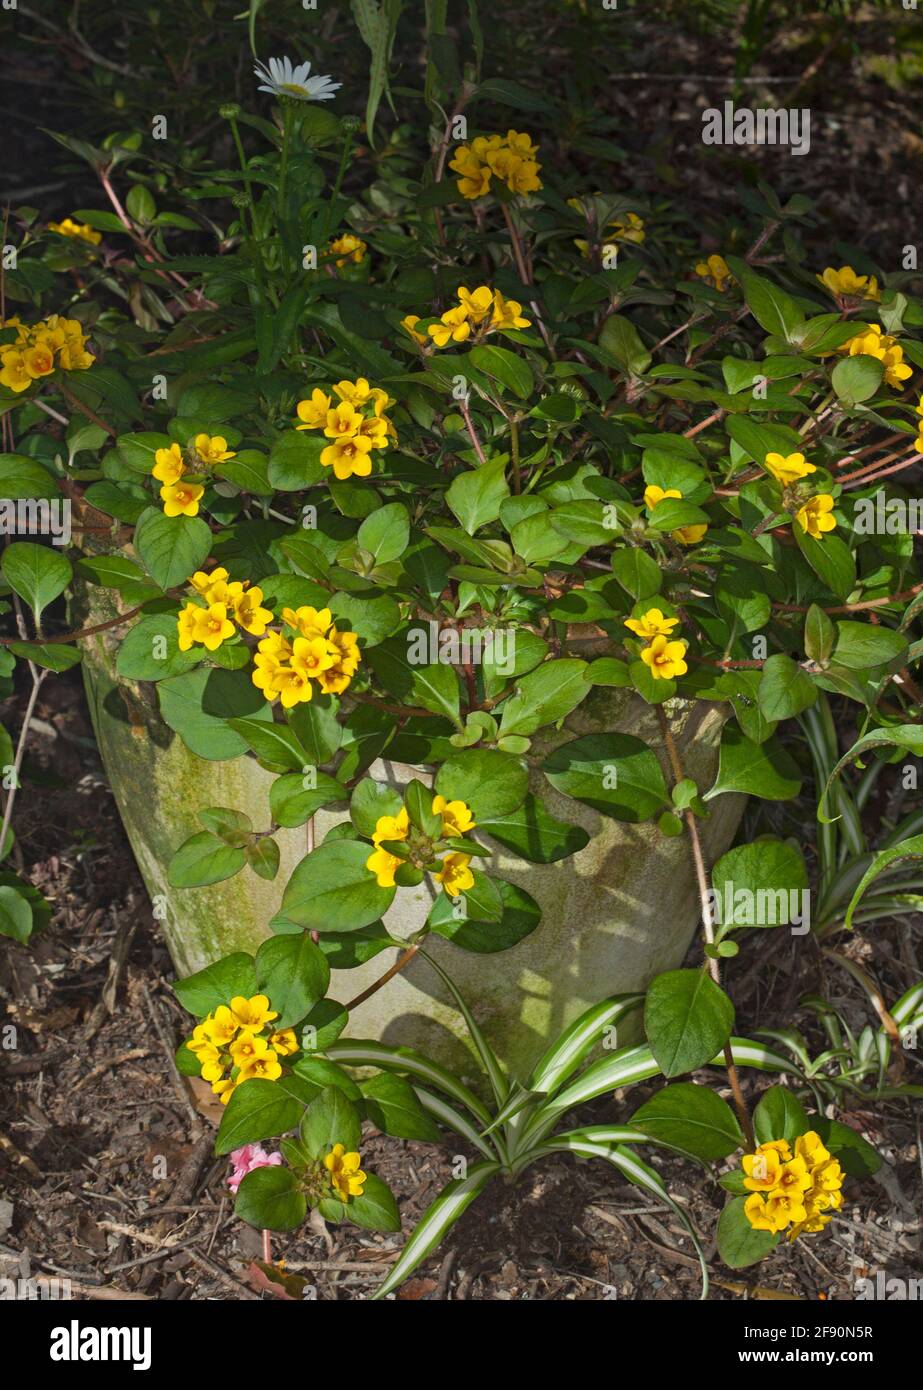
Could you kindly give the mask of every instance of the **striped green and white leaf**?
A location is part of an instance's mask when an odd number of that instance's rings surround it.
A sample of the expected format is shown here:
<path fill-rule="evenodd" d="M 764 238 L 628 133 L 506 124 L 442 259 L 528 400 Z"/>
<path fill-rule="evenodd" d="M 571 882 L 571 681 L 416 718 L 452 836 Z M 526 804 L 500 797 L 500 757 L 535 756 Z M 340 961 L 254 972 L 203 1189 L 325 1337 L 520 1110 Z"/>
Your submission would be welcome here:
<path fill-rule="evenodd" d="M 404 1073 L 440 1090 L 463 1106 L 486 1127 L 492 1123 L 492 1116 L 476 1095 L 450 1072 L 414 1050 L 406 1047 L 392 1047 L 370 1040 L 347 1040 L 339 1041 L 327 1049 L 325 1055 L 332 1060 L 354 1066 L 375 1066 Z"/>
<path fill-rule="evenodd" d="M 493 1148 L 487 1137 L 491 1131 L 485 1130 L 483 1136 L 471 1121 L 441 1097 L 421 1086 L 414 1086 L 414 1090 L 423 1107 L 440 1123 L 453 1130 L 466 1139 L 488 1160 L 494 1161 L 499 1157 L 503 1162 L 505 1155 L 502 1144 L 495 1139 Z"/>
<path fill-rule="evenodd" d="M 373 1299 L 381 1299 L 398 1287 L 439 1244 L 452 1226 L 500 1169 L 498 1162 L 483 1162 L 470 1167 L 466 1177 L 449 1183 L 431 1205 L 411 1234 L 399 1258 L 384 1281 L 375 1291 Z"/>
<path fill-rule="evenodd" d="M 526 1084 L 528 1091 L 550 1094 L 567 1079 L 580 1065 L 590 1050 L 602 1040 L 606 1029 L 615 1027 L 619 1020 L 638 1008 L 643 1002 L 643 994 L 627 994 L 611 998 L 593 1006 L 577 1018 L 549 1048 L 536 1065 Z"/>
<path fill-rule="evenodd" d="M 473 1017 L 462 996 L 449 976 L 426 951 L 420 951 L 423 956 L 444 982 L 452 995 L 457 1007 L 463 1018 L 483 1064 L 497 1104 L 502 1107 L 508 1098 L 510 1091 L 510 1083 L 502 1070 L 499 1061 Z"/>

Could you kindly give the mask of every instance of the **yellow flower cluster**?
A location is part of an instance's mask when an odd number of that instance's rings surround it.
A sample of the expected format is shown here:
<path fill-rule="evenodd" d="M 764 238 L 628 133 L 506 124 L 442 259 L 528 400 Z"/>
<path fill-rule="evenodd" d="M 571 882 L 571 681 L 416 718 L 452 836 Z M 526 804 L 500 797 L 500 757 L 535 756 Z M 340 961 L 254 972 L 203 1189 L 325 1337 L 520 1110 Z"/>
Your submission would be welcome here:
<path fill-rule="evenodd" d="M 71 217 L 66 217 L 60 222 L 50 222 L 47 230 L 69 238 L 82 240 L 94 245 L 99 245 L 102 239 L 101 233 L 87 224 L 76 223 Z"/>
<path fill-rule="evenodd" d="M 86 370 L 97 359 L 85 349 L 87 338 L 79 321 L 53 315 L 29 327 L 17 315 L 2 321 L 0 327 L 16 329 L 17 336 L 14 342 L 0 346 L 0 384 L 17 393 L 25 391 L 37 380 L 49 376 L 58 368 L 67 371 Z"/>
<path fill-rule="evenodd" d="M 240 995 L 232 998 L 229 1005 L 221 1005 L 195 1028 L 187 1046 L 199 1062 L 201 1076 L 211 1084 L 213 1092 L 225 1105 L 238 1085 L 253 1078 L 276 1080 L 283 1074 L 279 1058 L 289 1056 L 299 1049 L 293 1029 L 274 1030 L 271 1025 L 279 1013 L 270 1009 L 268 996 L 260 994 L 248 998 Z"/>
<path fill-rule="evenodd" d="M 367 250 L 367 243 L 351 233 L 347 233 L 330 241 L 328 247 L 328 256 L 336 257 L 335 264 L 337 268 L 342 268 L 350 263 L 360 264 L 366 256 Z"/>
<path fill-rule="evenodd" d="M 861 355 L 869 355 L 881 361 L 884 367 L 884 379 L 893 389 L 900 389 L 904 381 L 911 377 L 913 369 L 904 361 L 903 350 L 894 337 L 883 333 L 878 324 L 858 325 L 860 332 L 839 347 L 838 351 L 852 356 Z"/>
<path fill-rule="evenodd" d="M 822 539 L 824 534 L 836 528 L 836 519 L 832 514 L 835 503 L 831 494 L 820 493 L 810 498 L 801 505 L 795 513 L 795 520 L 805 532 L 815 539 Z M 771 451 L 765 458 L 764 465 L 773 478 L 784 488 L 794 485 L 816 471 L 816 466 L 806 461 L 804 455 L 799 452 L 786 456 Z"/>
<path fill-rule="evenodd" d="M 187 651 L 196 643 L 204 645 L 208 651 L 215 651 L 222 642 L 234 634 L 236 624 L 251 635 L 262 636 L 273 616 L 271 610 L 262 607 L 263 591 L 257 586 L 251 586 L 249 581 L 228 582 L 228 571 L 220 567 L 209 573 L 198 571 L 188 581 L 205 603 L 188 602 L 177 618 L 178 650 Z"/>
<path fill-rule="evenodd" d="M 457 187 L 464 198 L 475 201 L 489 193 L 492 177 L 504 183 L 511 194 L 527 194 L 543 188 L 538 175 L 541 165 L 534 160 L 539 148 L 533 144 L 529 135 L 510 129 L 505 136 L 498 134 L 477 138 L 458 147 L 449 165 L 459 176 Z"/>
<path fill-rule="evenodd" d="M 406 841 L 410 834 L 410 820 L 406 807 L 402 807 L 396 816 L 385 816 L 378 818 L 372 839 L 375 849 L 366 862 L 366 867 L 374 874 L 379 887 L 395 887 L 395 872 L 405 862 L 382 847 L 382 841 Z M 455 898 L 473 886 L 474 878 L 470 866 L 471 856 L 453 850 L 440 861 L 441 868 L 433 875 L 450 897 Z M 442 837 L 453 839 L 460 838 L 475 827 L 476 823 L 470 808 L 465 802 L 458 800 L 447 802 L 443 796 L 437 794 L 432 801 L 432 812 L 442 817 Z"/>
<path fill-rule="evenodd" d="M 617 249 L 617 243 L 621 241 L 642 245 L 646 237 L 644 220 L 635 212 L 629 212 L 606 223 L 605 231 L 606 240 L 599 246 L 599 254 L 603 260 L 611 256 Z M 591 257 L 592 249 L 589 242 L 583 239 L 575 239 L 574 243 L 586 259 Z M 587 207 L 580 198 L 568 199 L 568 206 L 587 216 Z"/>
<path fill-rule="evenodd" d="M 460 343 L 473 338 L 479 342 L 493 332 L 530 327 L 532 322 L 522 316 L 520 303 L 505 299 L 499 290 L 492 290 L 487 286 L 481 286 L 472 291 L 459 286 L 457 305 L 443 313 L 439 322 L 430 325 L 427 330 L 436 347 L 443 348 L 453 342 Z M 419 319 L 409 315 L 402 325 L 411 333 Z"/>
<path fill-rule="evenodd" d="M 321 452 L 320 459 L 323 466 L 332 468 L 337 479 L 344 480 L 352 476 L 367 477 L 371 472 L 371 451 L 387 449 L 390 441 L 397 442 L 396 429 L 384 412 L 395 403 L 384 390 L 370 386 L 366 379 L 360 377 L 354 382 L 343 380 L 332 387 L 333 395 L 314 387 L 310 398 L 301 400 L 297 405 L 298 430 L 322 429 L 325 437 L 333 441 Z"/>
<path fill-rule="evenodd" d="M 880 300 L 881 295 L 875 276 L 858 275 L 851 266 L 846 265 L 837 270 L 828 266 L 822 274 L 816 276 L 817 280 L 826 287 L 837 300 Z"/>
<path fill-rule="evenodd" d="M 313 698 L 312 681 L 316 681 L 323 694 L 339 694 L 346 690 L 361 661 L 357 633 L 337 630 L 329 608 L 318 610 L 307 605 L 295 610 L 283 607 L 282 618 L 289 631 L 289 635 L 272 630 L 259 644 L 252 675 L 253 684 L 271 701 L 280 698 L 285 709 Z"/>
<path fill-rule="evenodd" d="M 164 514 L 168 517 L 197 515 L 201 498 L 204 493 L 204 485 L 198 479 L 202 469 L 207 469 L 215 464 L 235 457 L 234 452 L 228 450 L 225 437 L 196 434 L 186 457 L 177 443 L 156 450 L 152 476 L 161 483 L 160 496 L 164 503 Z"/>
<path fill-rule="evenodd" d="M 649 667 L 653 680 L 668 679 L 687 674 L 688 668 L 685 658 L 688 645 L 685 640 L 671 640 L 672 631 L 679 623 L 679 619 L 665 616 L 659 608 L 649 608 L 639 619 L 624 619 L 624 625 L 647 644 L 641 651 L 641 659 Z"/>
<path fill-rule="evenodd" d="M 789 1241 L 804 1233 L 819 1231 L 831 1220 L 829 1213 L 842 1207 L 843 1169 L 825 1148 L 817 1132 L 810 1131 L 795 1140 L 794 1156 L 787 1140 L 769 1141 L 758 1146 L 754 1154 L 743 1155 L 744 1186 L 752 1195 L 746 1199 L 744 1211 L 753 1229 L 776 1233 L 787 1230 Z"/>
<path fill-rule="evenodd" d="M 923 396 L 921 396 L 919 403 L 915 408 L 915 412 L 920 418 L 916 426 L 919 432 L 918 436 L 914 443 L 914 449 L 919 453 L 923 454 Z"/>
<path fill-rule="evenodd" d="M 671 533 L 672 538 L 680 544 L 685 545 L 697 544 L 704 536 L 708 529 L 707 523 L 691 524 L 676 528 Z M 645 506 L 652 511 L 662 501 L 670 498 L 681 499 L 682 493 L 675 489 L 663 489 L 656 485 L 649 485 L 645 488 L 644 497 Z"/>
<path fill-rule="evenodd" d="M 338 1198 L 345 1203 L 350 1197 L 362 1195 L 367 1176 L 360 1168 L 361 1157 L 358 1152 L 346 1152 L 343 1144 L 337 1143 L 324 1158 L 323 1162 L 330 1175 L 331 1184 Z"/>
<path fill-rule="evenodd" d="M 726 262 L 722 256 L 714 254 L 695 264 L 695 274 L 722 294 L 733 277 Z"/>

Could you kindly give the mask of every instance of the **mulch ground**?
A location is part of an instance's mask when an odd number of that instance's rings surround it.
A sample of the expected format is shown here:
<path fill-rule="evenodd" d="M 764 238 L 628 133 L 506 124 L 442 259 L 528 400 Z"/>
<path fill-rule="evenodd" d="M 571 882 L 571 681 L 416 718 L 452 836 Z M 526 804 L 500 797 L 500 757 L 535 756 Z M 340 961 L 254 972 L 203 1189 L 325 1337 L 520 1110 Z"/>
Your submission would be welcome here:
<path fill-rule="evenodd" d="M 0 953 L 0 1278 L 69 1278 L 75 1297 L 93 1299 L 225 1300 L 277 1297 L 255 1265 L 263 1258 L 260 1234 L 234 1219 L 227 1187 L 228 1163 L 212 1156 L 215 1109 L 205 1085 L 178 1076 L 171 1055 L 190 1023 L 171 993 L 172 968 L 92 745 L 77 679 L 70 676 L 48 683 L 29 747 L 32 771 L 46 786 L 21 801 L 18 814 L 21 867 L 54 903 L 53 920 L 28 949 L 4 942 Z M 469 1209 L 447 1242 L 398 1293 L 402 1299 L 501 1300 L 697 1299 L 700 1275 L 691 1245 L 672 1216 L 604 1165 L 560 1157 L 530 1169 L 514 1187 L 498 1181 Z M 904 1101 L 841 1115 L 882 1149 L 887 1160 L 878 1179 L 848 1186 L 845 1211 L 824 1236 L 799 1240 L 753 1271 L 729 1272 L 709 1249 L 713 1298 L 850 1299 L 856 1279 L 880 1269 L 908 1279 L 917 1273 L 922 1190 L 920 1123 Z M 271 1257 L 306 1282 L 308 1298 L 342 1300 L 367 1298 L 400 1250 L 402 1238 L 335 1227 L 273 1238 Z M 809 956 L 780 931 L 768 950 L 766 933 L 741 954 L 736 991 L 742 1032 L 791 1015 L 792 1001 L 818 985 Z M 405 1236 L 449 1177 L 460 1141 L 441 1146 L 391 1140 L 368 1126 L 362 1150 L 369 1167 L 389 1181 L 399 1201 Z M 713 1233 L 724 1195 L 697 1166 L 657 1154 L 652 1161 L 702 1234 Z M 913 980 L 908 924 L 895 923 L 850 945 L 895 996 Z M 622 1120 L 648 1092 L 636 1089 L 597 1101 L 577 1118 L 584 1123 Z M 865 1023 L 864 1006 L 840 980 L 826 980 L 827 990 Z M 747 1079 L 751 1101 L 766 1079 Z"/>

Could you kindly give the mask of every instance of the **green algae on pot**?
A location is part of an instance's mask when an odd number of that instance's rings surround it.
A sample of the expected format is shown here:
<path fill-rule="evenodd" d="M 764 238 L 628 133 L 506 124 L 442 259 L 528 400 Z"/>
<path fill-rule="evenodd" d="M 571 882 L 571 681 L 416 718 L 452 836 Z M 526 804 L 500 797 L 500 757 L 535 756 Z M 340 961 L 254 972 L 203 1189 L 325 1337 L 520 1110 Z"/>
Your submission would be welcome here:
<path fill-rule="evenodd" d="M 486 834 L 488 871 L 529 894 L 541 910 L 541 924 L 508 950 L 473 953 L 431 935 L 428 949 L 447 965 L 506 1064 L 517 1071 L 531 1062 L 567 1023 L 604 994 L 643 990 L 655 974 L 680 964 L 699 920 L 698 898 L 688 840 L 663 835 L 654 823 L 620 822 L 558 791 L 533 767 L 529 787 L 556 820 L 583 828 L 590 838 L 577 853 L 548 864 L 528 863 Z M 236 950 L 255 951 L 280 909 L 284 887 L 308 847 L 305 827 L 277 831 L 281 870 L 272 882 L 247 869 L 219 883 L 188 889 L 170 887 L 167 868 L 177 847 L 199 828 L 197 812 L 213 805 L 245 810 L 258 828 L 269 821 L 269 792 L 275 778 L 249 755 L 217 761 L 198 757 L 160 717 L 154 684 L 123 681 L 115 669 L 119 638 L 111 629 L 87 638 L 83 665 L 90 709 L 102 756 L 132 846 L 179 974 L 190 973 Z M 467 1036 L 461 1017 L 425 960 L 418 958 L 352 1012 L 347 1035 L 415 1046 L 436 1059 L 463 1066 Z M 569 740 L 599 731 L 628 732 L 658 744 L 657 712 L 624 690 L 595 689 L 561 727 L 532 743 L 538 761 Z M 724 713 L 718 704 L 676 702 L 670 724 L 688 775 L 706 787 L 714 777 Z M 423 926 L 435 898 L 427 879 L 419 887 L 400 890 L 383 920 L 394 939 L 406 939 Z M 333 971 L 329 996 L 346 1003 L 372 986 L 399 954 L 390 946 L 354 969 Z M 728 848 L 741 815 L 742 796 L 718 797 L 700 831 L 710 861 Z M 369 772 L 376 780 L 402 790 L 421 770 L 404 763 L 376 760 Z M 316 844 L 349 820 L 345 808 L 322 807 L 313 819 Z M 83 617 L 90 624 L 104 622 L 117 611 L 106 592 L 94 587 Z"/>

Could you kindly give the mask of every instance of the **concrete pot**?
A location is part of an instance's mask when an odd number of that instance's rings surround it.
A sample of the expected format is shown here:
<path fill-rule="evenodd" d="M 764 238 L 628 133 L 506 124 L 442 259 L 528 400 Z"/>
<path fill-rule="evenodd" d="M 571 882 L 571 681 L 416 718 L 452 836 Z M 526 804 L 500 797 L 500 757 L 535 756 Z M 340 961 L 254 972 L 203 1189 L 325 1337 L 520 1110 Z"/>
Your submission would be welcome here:
<path fill-rule="evenodd" d="M 614 821 L 557 792 L 536 772 L 533 789 L 557 818 L 582 825 L 592 837 L 582 852 L 550 865 L 531 864 L 500 848 L 484 866 L 528 890 L 544 911 L 540 927 L 515 947 L 496 954 L 471 954 L 435 936 L 428 946 L 453 977 L 506 1065 L 521 1075 L 557 1033 L 582 1010 L 610 993 L 643 990 L 656 973 L 680 965 L 700 918 L 688 837 L 665 838 L 653 824 L 630 825 Z M 278 832 L 282 868 L 272 883 L 246 869 L 228 881 L 204 888 L 177 891 L 167 884 L 167 867 L 175 849 L 200 827 L 197 810 L 214 804 L 246 810 L 257 828 L 268 824 L 271 777 L 249 755 L 220 763 L 193 755 L 159 717 L 155 686 L 122 681 L 114 667 L 122 630 L 102 632 L 85 641 L 83 668 L 88 700 L 101 754 L 127 832 L 179 974 L 189 973 L 234 950 L 254 951 L 265 936 L 291 872 L 307 851 L 305 827 Z M 469 1062 L 464 1025 L 436 973 L 419 957 L 375 995 L 352 1012 L 347 1035 L 409 1045 L 464 1071 Z M 631 732 L 661 750 L 656 712 L 629 691 L 597 688 L 543 746 L 548 750 L 571 737 L 601 730 Z M 707 786 L 715 774 L 723 715 L 719 706 L 701 702 L 672 711 L 671 724 L 687 774 Z M 726 850 L 734 835 L 746 799 L 731 794 L 717 799 L 701 829 L 709 863 Z M 423 923 L 433 898 L 423 885 L 399 891 L 385 922 L 394 937 L 406 937 Z M 354 971 L 334 971 L 329 994 L 343 1002 L 354 997 L 383 974 L 397 954 L 389 949 Z M 101 622 L 114 613 L 110 591 L 93 588 L 81 604 L 83 622 Z M 370 774 L 399 786 L 418 772 L 402 764 L 378 762 Z M 314 818 L 317 844 L 344 815 L 323 810 Z"/>

